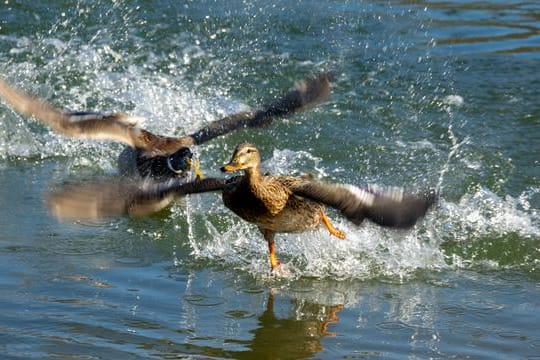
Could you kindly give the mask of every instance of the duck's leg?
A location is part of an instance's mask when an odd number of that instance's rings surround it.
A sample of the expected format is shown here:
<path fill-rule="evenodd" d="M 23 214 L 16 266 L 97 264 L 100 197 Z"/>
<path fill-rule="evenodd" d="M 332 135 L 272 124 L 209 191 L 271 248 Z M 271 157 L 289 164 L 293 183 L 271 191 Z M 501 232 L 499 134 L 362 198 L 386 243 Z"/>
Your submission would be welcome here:
<path fill-rule="evenodd" d="M 345 239 L 345 233 L 339 230 L 333 226 L 329 218 L 325 214 L 323 209 L 321 209 L 321 220 L 327 228 L 331 235 L 333 235 L 341 239 Z"/>
<path fill-rule="evenodd" d="M 275 245 L 274 241 L 275 235 L 275 231 L 267 229 L 265 229 L 259 228 L 268 244 L 269 252 L 269 256 L 271 268 L 272 271 L 280 265 L 280 261 L 277 258 L 275 254 Z"/>

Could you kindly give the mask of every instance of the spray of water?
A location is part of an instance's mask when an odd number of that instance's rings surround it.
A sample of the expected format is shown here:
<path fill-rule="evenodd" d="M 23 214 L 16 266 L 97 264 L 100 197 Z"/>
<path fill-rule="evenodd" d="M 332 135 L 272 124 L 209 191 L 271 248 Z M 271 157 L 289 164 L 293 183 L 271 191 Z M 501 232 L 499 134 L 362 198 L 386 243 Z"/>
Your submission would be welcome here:
<path fill-rule="evenodd" d="M 392 132 L 397 154 L 403 149 L 420 152 L 428 159 L 445 159 L 435 165 L 436 187 L 442 195 L 439 204 L 411 231 L 390 231 L 367 223 L 358 228 L 331 212 L 335 224 L 348 234 L 345 240 L 333 238 L 322 230 L 295 235 L 277 235 L 277 252 L 294 277 L 347 278 L 368 279 L 378 277 L 406 278 L 421 270 L 436 271 L 454 267 L 476 266 L 487 261 L 493 266 L 526 266 L 533 269 L 539 258 L 540 216 L 532 201 L 539 196 L 540 190 L 536 187 L 527 188 L 517 197 L 498 195 L 481 185 L 472 186 L 455 201 L 444 196 L 452 166 L 462 156 L 472 140 L 459 132 L 461 125 L 454 114 L 465 102 L 458 94 L 438 97 L 447 124 L 443 140 L 400 141 L 399 135 L 407 130 L 401 122 L 386 124 L 384 119 L 374 134 Z M 197 80 L 185 79 L 186 73 L 179 64 L 191 66 L 204 62 L 202 76 L 209 76 L 214 68 L 221 66 L 213 53 L 190 34 L 177 35 L 171 52 L 163 55 L 146 48 L 143 56 L 116 45 L 118 41 L 136 44 L 136 30 L 128 25 L 132 15 L 123 6 L 112 6 L 110 15 L 117 15 L 119 33 L 114 35 L 98 26 L 93 37 L 86 41 L 76 36 L 77 24 L 68 18 L 51 26 L 50 37 L 18 37 L 0 36 L 0 43 L 9 44 L 11 60 L 0 65 L 0 72 L 20 86 L 60 106 L 70 109 L 125 111 L 149 118 L 144 126 L 159 133 L 186 133 L 221 115 L 245 109 L 245 105 L 228 97 L 225 89 L 214 87 L 204 95 L 196 91 Z M 267 248 L 258 230 L 229 213 L 214 194 L 190 197 L 182 211 L 172 212 L 171 218 L 184 217 L 188 227 L 188 242 L 192 258 L 238 268 L 262 277 L 268 274 Z M 0 111 L 0 159 L 39 159 L 55 157 L 71 158 L 73 168 L 89 168 L 96 172 L 114 172 L 119 145 L 82 141 L 60 137 L 30 120 L 22 118 L 3 107 Z M 429 70 L 402 94 L 381 93 L 396 85 L 394 77 L 386 75 L 403 64 L 389 62 L 385 54 L 393 49 L 407 50 L 407 44 L 398 45 L 388 42 L 376 51 L 378 57 L 372 60 L 373 68 L 365 82 L 368 102 L 373 104 L 375 115 L 382 119 L 391 108 L 399 114 L 407 111 L 420 113 L 437 99 L 423 99 L 432 80 Z M 268 171 L 278 174 L 311 172 L 318 177 L 353 183 L 358 179 L 325 163 L 314 152 L 276 149 L 264 165 Z M 523 246 L 524 251 L 513 258 L 490 252 L 490 242 L 496 245 Z M 352 86 L 345 101 L 359 96 L 351 78 L 341 86 Z M 202 152 L 222 151 L 234 145 L 210 144 Z M 80 2 L 76 11 L 83 15 L 92 13 Z M 418 58 L 418 64 L 430 63 L 429 53 Z M 409 81 L 417 69 L 403 77 Z M 160 236 L 176 237 L 174 231 Z M 393 157 L 394 153 L 387 151 L 384 156 Z M 404 102 L 412 109 L 400 108 Z M 445 91 L 436 89 L 437 96 Z M 215 167 L 210 159 L 207 166 Z M 418 102 L 420 109 L 413 108 Z M 365 72 L 365 67 L 356 70 Z"/>

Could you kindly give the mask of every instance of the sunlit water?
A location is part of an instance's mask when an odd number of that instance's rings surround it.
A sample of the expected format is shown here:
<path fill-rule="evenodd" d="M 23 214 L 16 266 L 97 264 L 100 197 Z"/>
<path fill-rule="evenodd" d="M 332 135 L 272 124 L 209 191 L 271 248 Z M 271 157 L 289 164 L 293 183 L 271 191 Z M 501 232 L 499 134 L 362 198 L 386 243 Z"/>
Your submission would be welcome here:
<path fill-rule="evenodd" d="M 64 108 L 123 111 L 147 117 L 145 127 L 162 134 L 183 134 L 221 116 L 269 101 L 298 80 L 327 68 L 339 73 L 330 102 L 265 128 L 239 131 L 194 149 L 206 174 L 215 177 L 237 143 L 248 139 L 263 150 L 265 170 L 275 173 L 306 173 L 338 182 L 435 187 L 441 191 L 441 201 L 413 230 L 386 231 L 367 223 L 358 228 L 330 212 L 335 225 L 348 234 L 342 241 L 322 231 L 277 237 L 277 252 L 284 265 L 280 276 L 269 276 L 267 248 L 258 231 L 227 211 L 216 194 L 197 195 L 179 202 L 169 210 L 146 219 L 119 219 L 115 222 L 59 224 L 43 207 L 43 193 L 62 180 L 114 174 L 121 145 L 64 138 L 0 105 L 0 267 L 0 352 L 3 358 L 146 358 L 150 357 L 283 358 L 429 358 L 537 357 L 540 352 L 540 269 L 540 46 L 540 5 L 534 2 L 279 2 L 169 2 L 81 1 L 70 3 L 55 1 L 31 5 L 3 1 L 0 8 L 0 73 L 10 81 Z"/>

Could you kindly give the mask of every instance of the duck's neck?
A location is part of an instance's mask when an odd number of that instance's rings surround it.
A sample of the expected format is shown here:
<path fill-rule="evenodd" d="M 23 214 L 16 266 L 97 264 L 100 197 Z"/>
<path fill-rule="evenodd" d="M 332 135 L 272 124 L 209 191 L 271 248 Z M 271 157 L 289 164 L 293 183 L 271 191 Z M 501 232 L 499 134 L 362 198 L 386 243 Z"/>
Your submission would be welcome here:
<path fill-rule="evenodd" d="M 262 176 L 259 165 L 257 167 L 245 169 L 245 176 L 248 182 L 251 185 L 257 184 L 261 180 Z"/>

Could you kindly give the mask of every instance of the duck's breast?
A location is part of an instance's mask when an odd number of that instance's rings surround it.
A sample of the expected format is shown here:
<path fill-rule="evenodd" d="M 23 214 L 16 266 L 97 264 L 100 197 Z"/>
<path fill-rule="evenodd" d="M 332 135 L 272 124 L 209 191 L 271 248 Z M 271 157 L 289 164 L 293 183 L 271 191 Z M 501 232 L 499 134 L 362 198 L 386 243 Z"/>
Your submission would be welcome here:
<path fill-rule="evenodd" d="M 289 199 L 286 205 L 280 213 L 273 217 L 272 222 L 273 229 L 277 232 L 301 232 L 315 228 L 320 224 L 323 206 L 310 200 L 298 197 L 293 195 Z"/>
<path fill-rule="evenodd" d="M 232 186 L 224 191 L 222 196 L 224 205 L 237 215 L 246 221 L 253 223 L 257 223 L 258 219 L 266 218 L 271 216 L 268 210 L 262 201 L 255 196 L 243 183 L 232 185 Z"/>
<path fill-rule="evenodd" d="M 224 204 L 239 217 L 264 229 L 270 229 L 279 232 L 301 232 L 306 230 L 315 228 L 320 222 L 322 205 L 312 201 L 295 196 L 289 197 L 283 209 L 277 213 L 271 212 L 262 200 L 258 198 L 247 188 L 240 186 L 231 191 L 223 191 L 223 198 Z"/>

